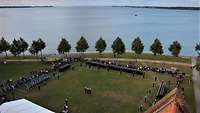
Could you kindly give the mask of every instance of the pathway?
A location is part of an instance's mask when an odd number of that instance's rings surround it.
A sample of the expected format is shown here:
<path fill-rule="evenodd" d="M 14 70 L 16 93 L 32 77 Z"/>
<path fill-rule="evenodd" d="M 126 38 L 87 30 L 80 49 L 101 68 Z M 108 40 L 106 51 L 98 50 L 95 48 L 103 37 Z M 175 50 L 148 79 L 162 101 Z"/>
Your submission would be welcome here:
<path fill-rule="evenodd" d="M 132 59 L 118 58 L 99 58 L 97 59 L 103 60 L 118 61 L 131 61 L 144 62 L 151 63 L 166 64 L 179 65 L 183 66 L 187 66 L 191 67 L 191 64 L 187 63 L 177 62 L 167 61 L 155 60 L 141 59 Z M 91 58 L 86 58 L 89 59 Z"/>
<path fill-rule="evenodd" d="M 200 113 L 200 77 L 199 73 L 196 69 L 195 67 L 193 70 L 193 79 L 192 77 L 194 84 L 194 89 L 196 104 L 196 113 Z M 193 66 L 196 65 L 196 59 L 194 56 L 192 59 L 192 64 Z"/>

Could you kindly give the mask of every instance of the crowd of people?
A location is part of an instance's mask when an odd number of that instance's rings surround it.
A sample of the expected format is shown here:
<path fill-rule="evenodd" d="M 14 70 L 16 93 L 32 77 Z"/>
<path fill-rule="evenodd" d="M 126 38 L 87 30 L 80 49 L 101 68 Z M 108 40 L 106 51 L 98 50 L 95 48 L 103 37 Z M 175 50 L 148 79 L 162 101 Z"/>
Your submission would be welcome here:
<path fill-rule="evenodd" d="M 102 68 L 105 68 L 109 70 L 110 69 L 119 71 L 124 72 L 136 74 L 142 75 L 146 72 L 149 72 L 150 71 L 155 73 L 168 74 L 172 76 L 172 77 L 176 77 L 178 79 L 176 80 L 182 81 L 185 77 L 186 74 L 177 69 L 172 67 L 170 68 L 161 67 L 142 65 L 130 64 L 132 63 L 127 64 L 123 64 L 111 61 L 107 61 L 93 60 L 88 60 L 87 62 L 86 60 L 86 65 L 90 66 L 94 66 Z"/>
<path fill-rule="evenodd" d="M 92 60 L 88 60 L 90 61 L 86 61 L 86 65 L 90 66 L 88 67 L 93 66 L 95 66 L 99 68 L 106 68 L 108 70 L 112 69 L 110 70 L 115 70 L 117 71 L 130 73 L 135 74 L 142 75 L 146 74 L 144 72 L 138 69 L 135 69 L 125 65 L 119 64 L 114 62 L 104 61 Z"/>
<path fill-rule="evenodd" d="M 62 60 L 64 59 L 53 62 L 50 62 L 48 66 L 45 68 L 41 69 L 38 71 L 33 71 L 26 75 L 22 76 L 15 80 L 8 80 L 0 84 L 0 104 L 6 101 L 7 101 L 7 95 L 14 92 L 16 88 L 23 88 L 27 91 L 30 91 L 32 88 L 37 87 L 40 89 L 40 84 L 44 83 L 48 80 L 50 79 L 50 73 L 53 72 L 62 70 L 63 71 L 67 69 L 71 66 L 69 60 Z"/>

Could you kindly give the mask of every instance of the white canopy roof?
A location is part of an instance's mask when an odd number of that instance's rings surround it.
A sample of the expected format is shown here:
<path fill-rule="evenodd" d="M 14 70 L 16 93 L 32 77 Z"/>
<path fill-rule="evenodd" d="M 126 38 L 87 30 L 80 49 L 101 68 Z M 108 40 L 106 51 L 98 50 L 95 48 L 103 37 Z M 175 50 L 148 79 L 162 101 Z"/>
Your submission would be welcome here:
<path fill-rule="evenodd" d="M 3 103 L 0 107 L 0 113 L 55 113 L 47 109 L 33 103 L 25 99 L 19 99 L 21 100 L 17 100 L 9 102 Z"/>

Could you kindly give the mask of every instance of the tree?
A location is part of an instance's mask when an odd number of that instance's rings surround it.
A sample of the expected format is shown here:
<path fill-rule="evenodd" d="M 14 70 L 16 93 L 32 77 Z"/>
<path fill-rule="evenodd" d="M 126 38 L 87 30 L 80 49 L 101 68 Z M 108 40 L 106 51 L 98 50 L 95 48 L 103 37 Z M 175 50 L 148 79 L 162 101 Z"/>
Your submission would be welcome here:
<path fill-rule="evenodd" d="M 141 54 L 143 52 L 144 48 L 144 46 L 140 38 L 138 37 L 135 39 L 134 40 L 132 43 L 132 50 L 137 54 Z"/>
<path fill-rule="evenodd" d="M 20 40 L 17 40 L 15 38 L 10 46 L 10 52 L 15 56 L 19 55 L 21 52 Z"/>
<path fill-rule="evenodd" d="M 39 50 L 41 54 L 41 59 L 42 57 L 42 51 L 46 46 L 45 42 L 40 38 L 37 40 L 38 47 L 38 51 Z"/>
<path fill-rule="evenodd" d="M 200 57 L 200 41 L 197 45 L 196 43 L 195 50 L 198 54 Z"/>
<path fill-rule="evenodd" d="M 178 57 L 182 48 L 180 43 L 178 41 L 174 41 L 170 46 L 168 49 L 171 53 L 172 55 Z"/>
<path fill-rule="evenodd" d="M 97 51 L 101 54 L 104 50 L 105 52 L 105 50 L 107 46 L 106 41 L 105 43 L 105 39 L 104 41 L 102 37 L 100 37 L 100 39 L 96 42 L 95 46 L 96 50 Z"/>
<path fill-rule="evenodd" d="M 78 40 L 76 47 L 75 47 L 77 52 L 85 52 L 89 47 L 89 46 L 87 41 L 82 35 L 79 41 Z"/>
<path fill-rule="evenodd" d="M 121 38 L 119 37 L 117 37 L 115 41 L 114 39 L 112 46 L 111 47 L 113 51 L 114 57 L 117 53 L 117 55 L 125 53 L 125 46 Z"/>
<path fill-rule="evenodd" d="M 65 53 L 70 51 L 71 50 L 71 46 L 67 40 L 63 38 L 62 38 L 59 45 L 58 44 L 57 50 L 59 54 L 65 54 Z"/>
<path fill-rule="evenodd" d="M 34 47 L 32 45 L 29 49 L 29 53 L 33 55 L 38 55 L 38 53 Z"/>
<path fill-rule="evenodd" d="M 154 55 L 160 54 L 161 55 L 164 53 L 163 48 L 163 47 L 160 41 L 156 38 L 153 43 L 150 47 L 150 51 L 152 51 Z"/>
<path fill-rule="evenodd" d="M 40 48 L 40 43 L 39 45 L 38 41 L 34 40 L 32 43 L 30 49 L 29 47 L 29 52 L 34 55 L 37 55 L 38 57 L 38 54 L 41 49 Z"/>
<path fill-rule="evenodd" d="M 28 44 L 24 39 L 20 37 L 19 41 L 20 43 L 20 50 L 23 54 L 24 57 L 24 52 L 27 51 L 29 45 Z"/>
<path fill-rule="evenodd" d="M 5 54 L 7 58 L 7 52 L 10 48 L 10 46 L 9 42 L 7 42 L 4 38 L 3 36 L 0 41 L 0 51 L 5 53 Z"/>
<path fill-rule="evenodd" d="M 195 65 L 195 66 L 198 72 L 199 70 L 200 72 L 200 63 L 198 64 Z"/>

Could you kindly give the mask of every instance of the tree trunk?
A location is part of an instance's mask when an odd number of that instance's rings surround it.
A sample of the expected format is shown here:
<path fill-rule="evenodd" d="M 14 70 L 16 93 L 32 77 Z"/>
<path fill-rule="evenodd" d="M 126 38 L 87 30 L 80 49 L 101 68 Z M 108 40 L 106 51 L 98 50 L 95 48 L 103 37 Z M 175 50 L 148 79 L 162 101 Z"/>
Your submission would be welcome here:
<path fill-rule="evenodd" d="M 101 59 L 101 52 L 99 52 L 99 56 Z"/>
<path fill-rule="evenodd" d="M 6 59 L 7 57 L 7 51 L 5 51 Z"/>
<path fill-rule="evenodd" d="M 41 61 L 43 61 L 42 52 L 43 51 L 40 51 L 41 55 Z"/>
<path fill-rule="evenodd" d="M 24 51 L 23 53 L 23 59 L 24 57 Z"/>

